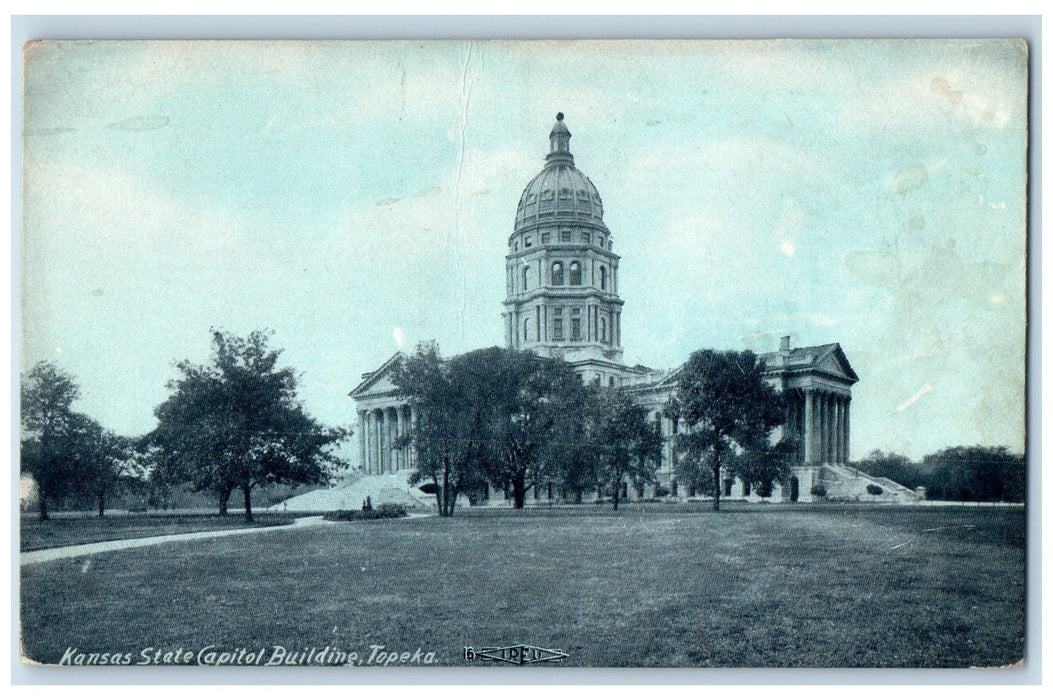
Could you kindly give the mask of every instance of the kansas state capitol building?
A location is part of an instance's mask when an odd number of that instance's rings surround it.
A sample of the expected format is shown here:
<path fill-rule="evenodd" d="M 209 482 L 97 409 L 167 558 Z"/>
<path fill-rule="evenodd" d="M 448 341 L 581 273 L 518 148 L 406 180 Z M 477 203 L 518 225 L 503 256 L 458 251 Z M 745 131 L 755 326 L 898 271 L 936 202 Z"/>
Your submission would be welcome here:
<path fill-rule="evenodd" d="M 621 312 L 624 302 L 619 293 L 619 257 L 614 251 L 613 235 L 603 220 L 603 202 L 594 184 L 576 165 L 570 149 L 571 134 L 560 112 L 549 136 L 549 150 L 542 170 L 528 182 L 519 201 L 505 259 L 506 291 L 502 317 L 506 346 L 566 360 L 585 382 L 625 388 L 660 422 L 665 445 L 657 480 L 673 497 L 694 497 L 693 490 L 677 483 L 673 438 L 683 427 L 675 416 L 663 415 L 663 408 L 675 389 L 680 368 L 660 371 L 623 364 Z M 851 387 L 859 380 L 838 343 L 793 349 L 787 335 L 778 351 L 761 355 L 768 380 L 790 399 L 784 428 L 800 445 L 791 479 L 774 487 L 773 500 L 812 500 L 811 487 L 822 482 L 830 496 L 854 497 L 866 492 L 866 484 L 877 483 L 891 496 L 908 497 L 906 489 L 886 480 L 867 477 L 845 467 L 849 459 Z M 408 403 L 399 397 L 389 375 L 398 358 L 398 353 L 376 370 L 366 374 L 351 394 L 357 406 L 360 465 L 368 475 L 413 469 L 412 450 L 395 448 L 398 438 L 409 430 L 414 418 Z M 722 483 L 724 497 L 756 498 L 749 485 L 729 476 Z M 537 484 L 530 495 L 542 501 L 561 498 L 559 484 Z M 627 497 L 650 495 L 630 492 L 628 483 L 622 487 Z M 491 502 L 501 491 L 490 489 Z"/>

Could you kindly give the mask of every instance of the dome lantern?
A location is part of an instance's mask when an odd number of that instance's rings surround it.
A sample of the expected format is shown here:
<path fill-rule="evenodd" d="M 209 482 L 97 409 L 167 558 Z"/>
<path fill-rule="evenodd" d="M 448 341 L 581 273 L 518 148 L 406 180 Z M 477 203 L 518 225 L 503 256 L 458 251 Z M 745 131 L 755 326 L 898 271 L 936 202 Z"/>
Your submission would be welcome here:
<path fill-rule="evenodd" d="M 556 116 L 556 121 L 549 135 L 550 141 L 550 152 L 546 158 L 546 162 L 547 166 L 551 166 L 563 164 L 573 167 L 574 163 L 573 155 L 569 151 L 569 141 L 571 134 L 563 121 L 564 117 L 563 113 L 559 112 Z"/>

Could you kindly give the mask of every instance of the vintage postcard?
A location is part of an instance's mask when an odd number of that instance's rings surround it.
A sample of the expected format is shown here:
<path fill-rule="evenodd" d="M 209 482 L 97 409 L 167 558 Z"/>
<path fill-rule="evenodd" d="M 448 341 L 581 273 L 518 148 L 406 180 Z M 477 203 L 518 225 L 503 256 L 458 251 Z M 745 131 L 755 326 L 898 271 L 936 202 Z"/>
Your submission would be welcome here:
<path fill-rule="evenodd" d="M 258 667 L 263 681 L 287 667 L 381 668 L 1019 668 L 1027 664 L 1025 373 L 1029 45 L 1020 39 L 895 40 L 629 41 L 37 41 L 24 46 L 21 270 L 20 630 L 22 663 L 63 667 Z"/>

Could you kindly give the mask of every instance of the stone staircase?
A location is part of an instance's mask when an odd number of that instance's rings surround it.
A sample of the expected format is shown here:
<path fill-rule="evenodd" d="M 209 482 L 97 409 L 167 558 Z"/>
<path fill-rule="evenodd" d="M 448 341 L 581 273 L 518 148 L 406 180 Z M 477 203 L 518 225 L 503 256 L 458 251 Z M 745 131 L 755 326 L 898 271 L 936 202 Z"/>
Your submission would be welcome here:
<path fill-rule="evenodd" d="M 268 511 L 325 512 L 340 510 L 359 510 L 368 496 L 374 509 L 384 504 L 402 505 L 409 510 L 427 511 L 437 508 L 434 497 L 407 483 L 412 471 L 406 470 L 396 473 L 370 475 L 362 474 L 353 475 L 333 488 L 316 490 L 296 496 L 270 507 Z"/>
<path fill-rule="evenodd" d="M 912 490 L 884 477 L 874 477 L 854 469 L 841 465 L 822 465 L 822 480 L 827 489 L 826 499 L 838 499 L 873 502 L 913 503 L 923 498 Z M 882 489 L 882 494 L 874 495 L 868 493 L 867 486 L 874 484 Z"/>

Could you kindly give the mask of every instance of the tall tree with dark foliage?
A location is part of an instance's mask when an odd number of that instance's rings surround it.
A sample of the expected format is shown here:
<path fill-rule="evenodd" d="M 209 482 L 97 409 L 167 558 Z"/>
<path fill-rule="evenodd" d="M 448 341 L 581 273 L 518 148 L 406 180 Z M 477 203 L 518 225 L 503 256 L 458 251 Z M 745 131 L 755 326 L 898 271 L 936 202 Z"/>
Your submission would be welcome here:
<path fill-rule="evenodd" d="M 209 365 L 198 365 L 185 360 L 177 365 L 181 376 L 169 383 L 172 395 L 154 410 L 159 423 L 151 438 L 164 452 L 164 461 L 177 477 L 192 484 L 196 490 L 212 489 L 219 497 L 221 514 L 226 512 L 227 501 L 235 488 L 243 492 L 246 519 L 252 521 L 251 491 L 256 486 L 278 483 L 323 483 L 343 462 L 333 450 L 348 435 L 346 430 L 322 426 L 304 410 L 297 396 L 296 375 L 291 367 L 277 367 L 281 351 L 268 348 L 269 332 L 255 331 L 243 339 L 213 329 L 213 357 Z"/>
<path fill-rule="evenodd" d="M 80 391 L 73 377 L 50 362 L 44 361 L 37 364 L 22 379 L 20 396 L 22 436 L 21 443 L 21 469 L 32 476 L 37 485 L 39 514 L 41 520 L 49 519 L 48 504 L 75 491 L 82 480 L 77 458 L 82 417 L 71 408 L 80 395 Z"/>
<path fill-rule="evenodd" d="M 488 405 L 481 398 L 479 375 L 485 373 L 485 349 L 447 361 L 442 358 L 435 343 L 420 345 L 412 356 L 401 359 L 393 372 L 393 381 L 402 396 L 408 400 L 414 413 L 413 425 L 399 448 L 415 450 L 416 467 L 410 479 L 413 484 L 430 484 L 435 494 L 440 516 L 446 517 L 454 515 L 458 496 L 483 483 L 486 430 Z"/>
<path fill-rule="evenodd" d="M 691 355 L 678 379 L 675 401 L 671 402 L 673 410 L 685 422 L 688 432 L 678 436 L 677 444 L 686 459 L 711 471 L 714 492 L 713 510 L 719 510 L 721 470 L 730 464 L 732 456 L 756 446 L 767 444 L 772 430 L 784 422 L 784 407 L 780 394 L 763 379 L 763 365 L 753 352 L 699 350 Z"/>
<path fill-rule="evenodd" d="M 603 413 L 594 449 L 599 458 L 598 480 L 612 495 L 613 510 L 618 510 L 623 484 L 631 481 L 641 486 L 655 481 L 655 475 L 661 460 L 662 437 L 658 424 L 648 420 L 646 410 L 637 404 L 627 392 L 616 390 L 602 390 Z"/>

